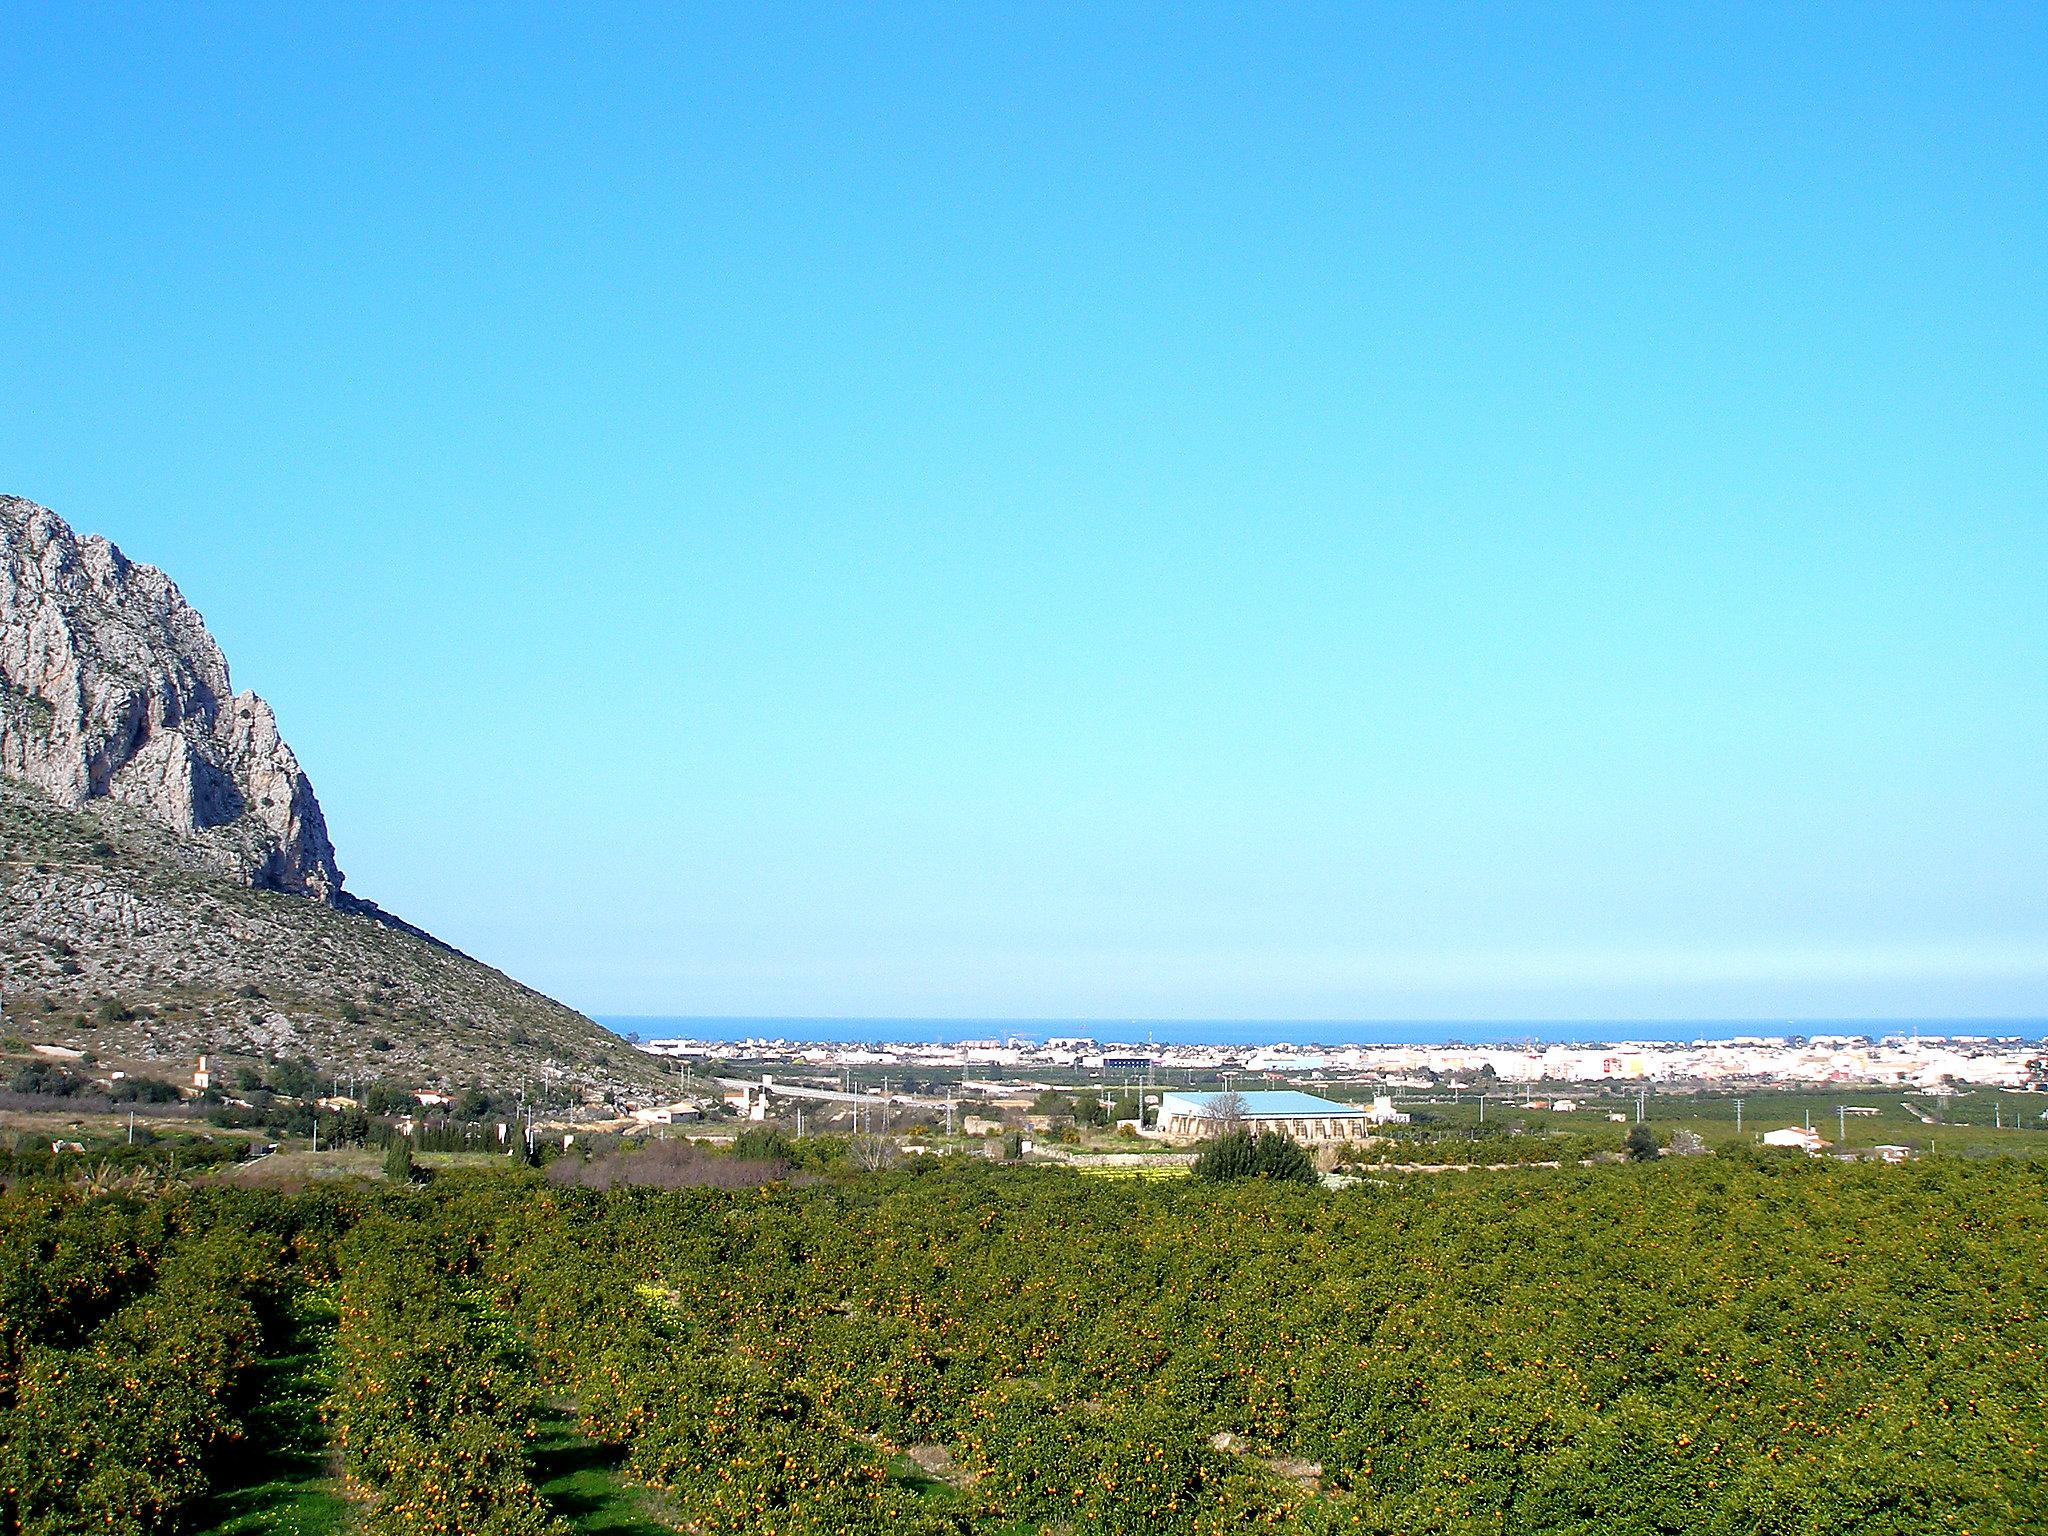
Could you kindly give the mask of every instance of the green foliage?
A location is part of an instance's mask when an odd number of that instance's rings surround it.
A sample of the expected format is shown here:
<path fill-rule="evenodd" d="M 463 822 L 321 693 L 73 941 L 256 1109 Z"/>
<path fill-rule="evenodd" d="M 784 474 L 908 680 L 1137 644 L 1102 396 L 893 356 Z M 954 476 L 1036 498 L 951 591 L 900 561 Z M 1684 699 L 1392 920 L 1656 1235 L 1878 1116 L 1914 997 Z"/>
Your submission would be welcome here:
<path fill-rule="evenodd" d="M 1660 1154 L 1660 1145 L 1657 1135 L 1649 1126 L 1640 1123 L 1631 1127 L 1624 1140 L 1624 1150 L 1632 1161 L 1654 1161 Z"/>
<path fill-rule="evenodd" d="M 1623 1151 L 1623 1137 L 1606 1127 L 1563 1134 L 1523 1133 L 1519 1128 L 1489 1123 L 1483 1126 L 1442 1127 L 1427 1125 L 1383 1127 L 1371 1144 L 1346 1149 L 1345 1158 L 1352 1163 L 1410 1166 L 1512 1167 L 1545 1164 L 1574 1164 L 1612 1158 Z"/>
<path fill-rule="evenodd" d="M 380 1116 L 403 1113 L 411 1108 L 414 1102 L 412 1095 L 399 1085 L 380 1081 L 371 1084 L 365 1092 L 364 1106 L 370 1114 Z"/>
<path fill-rule="evenodd" d="M 748 1127 L 735 1137 L 730 1150 L 735 1158 L 766 1161 L 790 1161 L 794 1154 L 794 1145 L 788 1136 L 777 1127 L 764 1125 Z"/>
<path fill-rule="evenodd" d="M 18 1066 L 11 1075 L 8 1086 L 11 1092 L 58 1097 L 67 1097 L 90 1091 L 90 1083 L 57 1063 L 35 1058 Z"/>
<path fill-rule="evenodd" d="M 1255 1178 L 1314 1185 L 1318 1177 L 1311 1157 L 1290 1137 L 1276 1131 L 1251 1132 L 1239 1129 L 1217 1138 L 1198 1156 L 1191 1171 L 1195 1178 L 1215 1182 Z"/>
<path fill-rule="evenodd" d="M 232 1440 L 273 1294 L 338 1285 L 331 1428 L 362 1499 L 367 1533 L 536 1535 L 554 1528 L 527 1459 L 543 1396 L 570 1402 L 603 1464 L 659 1490 L 676 1527 L 700 1531 L 998 1536 L 1023 1531 L 1381 1533 L 1386 1536 L 2017 1532 L 2048 1528 L 2039 1372 L 2048 1353 L 2048 1167 L 1955 1159 L 1887 1169 L 1747 1157 L 1381 1180 L 1336 1193 L 1271 1179 L 1121 1181 L 973 1162 L 754 1188 L 553 1188 L 530 1174 L 445 1175 L 417 1192 L 236 1197 L 241 1206 L 15 1193 L 0 1203 L 0 1484 L 11 1491 L 0 1529 L 159 1531 L 181 1516 Z M 109 1388 L 134 1378 L 150 1387 L 130 1404 Z"/>
<path fill-rule="evenodd" d="M 180 1100 L 181 1095 L 175 1085 L 161 1078 L 143 1075 L 130 1075 L 115 1081 L 107 1095 L 113 1103 L 173 1103 Z"/>
<path fill-rule="evenodd" d="M 1301 1501 L 1215 1447 L 1197 1428 L 1194 1417 L 1159 1399 L 1130 1402 L 1076 1401 L 1027 1390 L 990 1396 L 976 1406 L 960 1439 L 964 1454 L 983 1471 L 973 1487 L 972 1508 L 989 1527 L 1006 1518 L 1127 1536 L 1208 1532 L 1246 1523 L 1277 1524 Z"/>
<path fill-rule="evenodd" d="M 387 1180 L 396 1184 L 407 1184 L 411 1182 L 414 1171 L 412 1143 L 404 1137 L 394 1137 L 387 1147 L 384 1162 L 384 1173 Z"/>
<path fill-rule="evenodd" d="M 369 1115 L 363 1108 L 346 1108 L 332 1114 L 318 1117 L 323 1146 L 367 1145 L 375 1129 Z"/>
<path fill-rule="evenodd" d="M 0 1147 L 0 1177 L 75 1178 L 90 1174 L 97 1182 L 107 1183 L 100 1175 L 131 1175 L 146 1171 L 188 1175 L 239 1159 L 245 1143 L 138 1127 L 131 1142 L 121 1135 L 95 1137 L 84 1142 L 84 1154 L 53 1151 L 49 1141 L 21 1139 L 12 1151 Z"/>
<path fill-rule="evenodd" d="M 3 1212 L 6 1296 L 0 1331 L 0 1529 L 35 1533 L 108 1532 L 136 1536 L 171 1531 L 207 1492 L 215 1453 L 241 1434 L 241 1389 L 263 1347 L 263 1316 L 284 1279 L 281 1239 L 235 1221 L 232 1210 L 198 1211 L 183 1197 L 147 1208 L 123 1199 L 12 1205 Z"/>
<path fill-rule="evenodd" d="M 489 1319 L 480 1299 L 462 1294 L 449 1265 L 460 1253 L 443 1232 L 380 1218 L 359 1226 L 341 1246 L 336 1388 L 329 1405 L 333 1436 L 367 1499 L 361 1529 L 369 1536 L 441 1536 L 452 1531 L 487 1536 L 549 1536 L 564 1529 L 545 1509 L 528 1476 L 528 1452 L 539 1404 L 528 1383 L 523 1350 Z"/>
<path fill-rule="evenodd" d="M 1107 1126 L 1109 1122 L 1109 1111 L 1100 1095 L 1092 1089 L 1082 1091 L 1076 1094 L 1073 1101 L 1073 1114 L 1080 1125 L 1098 1128 Z"/>
<path fill-rule="evenodd" d="M 319 1080 L 317 1068 L 311 1060 L 304 1058 L 294 1059 L 286 1058 L 272 1065 L 267 1075 L 267 1085 L 274 1093 L 293 1098 L 317 1097 Z"/>

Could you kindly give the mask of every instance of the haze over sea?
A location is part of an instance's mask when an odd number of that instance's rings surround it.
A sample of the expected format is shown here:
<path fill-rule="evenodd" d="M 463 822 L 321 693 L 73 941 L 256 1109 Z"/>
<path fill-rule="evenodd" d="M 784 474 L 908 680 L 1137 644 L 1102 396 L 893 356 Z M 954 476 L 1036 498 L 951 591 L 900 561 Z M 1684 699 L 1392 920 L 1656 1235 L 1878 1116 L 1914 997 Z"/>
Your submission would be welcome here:
<path fill-rule="evenodd" d="M 1746 1036 L 1891 1035 L 2048 1038 L 2048 1018 L 1676 1020 L 1434 1020 L 980 1019 L 800 1017 L 602 1016 L 598 1021 L 621 1035 L 637 1035 L 643 1042 L 670 1039 L 737 1041 L 752 1039 L 831 1043 L 952 1043 L 982 1039 L 1080 1037 L 1113 1043 L 1155 1042 L 1164 1045 L 1301 1045 L 1595 1043 L 1630 1041 L 1678 1042 Z"/>

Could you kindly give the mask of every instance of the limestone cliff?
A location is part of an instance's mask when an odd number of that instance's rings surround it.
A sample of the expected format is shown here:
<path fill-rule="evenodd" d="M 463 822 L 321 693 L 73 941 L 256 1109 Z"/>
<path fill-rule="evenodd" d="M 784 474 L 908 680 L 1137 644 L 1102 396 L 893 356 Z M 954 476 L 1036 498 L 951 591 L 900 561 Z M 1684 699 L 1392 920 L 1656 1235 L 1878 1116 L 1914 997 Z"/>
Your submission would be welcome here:
<path fill-rule="evenodd" d="M 0 496 L 0 1032 L 85 1051 L 124 1070 L 208 1054 L 229 1063 L 306 1056 L 328 1074 L 385 1078 L 407 1084 L 520 1083 L 636 1095 L 663 1085 L 662 1068 L 585 1018 L 345 891 L 315 793 L 261 698 L 232 692 L 226 662 L 198 614 L 161 571 L 129 561 L 105 539 L 77 536 L 55 514 L 30 502 Z"/>
<path fill-rule="evenodd" d="M 29 501 L 0 495 L 0 773 L 28 781 L 70 809 L 102 797 L 134 807 L 178 836 L 198 860 L 253 886 L 338 901 L 343 880 L 317 799 L 264 701 L 252 693 L 233 694 L 225 659 L 199 616 L 162 571 L 130 561 L 103 537 L 78 537 L 56 514 Z"/>

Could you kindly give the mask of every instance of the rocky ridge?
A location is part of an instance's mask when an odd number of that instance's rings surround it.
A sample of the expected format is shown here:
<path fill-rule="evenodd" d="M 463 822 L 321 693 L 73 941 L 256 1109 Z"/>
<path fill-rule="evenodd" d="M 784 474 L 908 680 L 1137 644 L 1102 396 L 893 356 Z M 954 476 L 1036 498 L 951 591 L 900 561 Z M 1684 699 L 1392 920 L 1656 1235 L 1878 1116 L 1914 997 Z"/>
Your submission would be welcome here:
<path fill-rule="evenodd" d="M 313 788 L 278 729 L 271 708 L 253 692 L 233 693 L 225 659 L 199 615 L 162 571 L 132 562 L 103 537 L 79 537 L 54 512 L 18 497 L 0 497 L 0 772 L 32 783 L 68 809 L 102 797 L 135 808 L 185 839 L 196 856 L 246 884 L 335 902 L 344 880 Z"/>

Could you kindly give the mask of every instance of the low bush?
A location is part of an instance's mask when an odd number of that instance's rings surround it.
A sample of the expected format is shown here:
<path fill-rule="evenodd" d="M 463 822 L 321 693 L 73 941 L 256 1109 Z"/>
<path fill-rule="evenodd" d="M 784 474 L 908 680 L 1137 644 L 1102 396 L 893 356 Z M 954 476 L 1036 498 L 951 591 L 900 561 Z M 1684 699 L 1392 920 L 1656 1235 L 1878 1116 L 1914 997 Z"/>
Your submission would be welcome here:
<path fill-rule="evenodd" d="M 1309 1153 L 1290 1137 L 1278 1131 L 1251 1132 L 1239 1130 L 1217 1138 L 1196 1158 L 1191 1171 L 1196 1179 L 1218 1182 L 1254 1178 L 1305 1184 L 1316 1183 L 1318 1176 Z"/>

